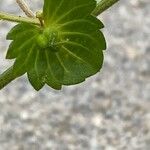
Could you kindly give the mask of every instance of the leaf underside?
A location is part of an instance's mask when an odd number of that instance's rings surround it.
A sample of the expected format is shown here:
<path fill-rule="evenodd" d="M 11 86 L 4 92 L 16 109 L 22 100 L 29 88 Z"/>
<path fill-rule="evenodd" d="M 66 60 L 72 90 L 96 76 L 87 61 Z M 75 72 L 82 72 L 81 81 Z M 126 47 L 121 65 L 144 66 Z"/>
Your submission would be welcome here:
<path fill-rule="evenodd" d="M 44 27 L 40 27 L 38 26 L 26 23 L 21 23 L 12 28 L 8 34 L 7 39 L 12 41 L 9 47 L 6 58 L 9 59 L 15 59 L 13 70 L 16 75 L 22 75 L 27 73 L 29 81 L 36 90 L 39 90 L 46 84 L 53 88 L 58 90 L 61 89 L 62 85 L 71 85 L 79 83 L 84 81 L 88 77 L 93 75 L 100 71 L 103 63 L 103 52 L 106 48 L 106 43 L 103 34 L 100 29 L 104 27 L 101 21 L 100 21 L 95 17 L 91 15 L 92 12 L 96 6 L 96 0 L 56 0 L 58 1 L 50 0 L 44 0 L 43 14 L 44 18 Z"/>

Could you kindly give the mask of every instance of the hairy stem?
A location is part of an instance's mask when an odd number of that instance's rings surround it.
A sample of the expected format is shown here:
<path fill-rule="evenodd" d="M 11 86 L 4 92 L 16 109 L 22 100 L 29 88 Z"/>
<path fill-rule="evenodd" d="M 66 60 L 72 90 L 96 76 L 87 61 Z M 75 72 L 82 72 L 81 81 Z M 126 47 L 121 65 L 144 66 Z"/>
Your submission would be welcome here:
<path fill-rule="evenodd" d="M 27 4 L 24 0 L 16 0 L 16 1 L 25 14 L 30 18 L 34 18 L 35 17 L 33 12 L 31 10 Z"/>
<path fill-rule="evenodd" d="M 101 0 L 97 5 L 97 6 L 93 12 L 92 14 L 96 16 L 100 15 L 102 13 L 113 5 L 119 1 L 120 0 Z"/>
<path fill-rule="evenodd" d="M 3 19 L 1 20 L 6 20 L 14 22 L 23 22 L 30 23 L 38 25 L 41 25 L 39 19 L 32 18 L 20 17 L 5 13 L 1 12 L 0 13 L 0 20 Z M 0 75 L 0 89 L 4 88 L 5 86 L 15 79 L 19 77 L 20 76 L 14 75 L 13 70 L 13 66 L 9 68 L 6 71 Z M 93 12 L 92 14 L 95 16 L 97 16 L 106 10 L 114 4 L 120 0 L 101 0 L 97 5 L 97 6 Z"/>
<path fill-rule="evenodd" d="M 34 18 L 30 18 L 17 16 L 10 14 L 2 12 L 0 12 L 0 20 L 3 19 L 1 20 L 5 20 L 13 22 L 21 22 L 30 23 L 38 25 L 40 25 L 40 23 L 38 19 Z"/>

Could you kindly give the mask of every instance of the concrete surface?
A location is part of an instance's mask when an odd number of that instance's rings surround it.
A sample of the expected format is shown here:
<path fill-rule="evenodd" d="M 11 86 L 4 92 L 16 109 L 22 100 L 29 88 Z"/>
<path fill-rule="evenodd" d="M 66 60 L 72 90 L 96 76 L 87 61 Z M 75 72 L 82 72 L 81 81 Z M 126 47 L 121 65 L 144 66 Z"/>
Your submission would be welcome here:
<path fill-rule="evenodd" d="M 105 26 L 104 32 L 108 43 L 108 48 L 105 54 L 105 62 L 102 71 L 82 84 L 68 87 L 64 87 L 62 91 L 55 91 L 47 87 L 38 92 L 34 91 L 28 82 L 25 76 L 11 83 L 4 89 L 0 91 L 0 150 L 86 150 L 150 150 L 150 4 L 149 0 L 122 0 L 117 5 L 99 17 L 104 22 Z M 4 60 L 9 42 L 5 40 L 6 33 L 15 24 L 0 22 L 0 73 L 14 61 Z M 22 14 L 20 10 L 13 0 L 0 0 L 0 10 L 17 14 Z M 35 0 L 33 1 L 28 0 L 33 10 L 36 10 L 42 6 L 42 1 Z"/>

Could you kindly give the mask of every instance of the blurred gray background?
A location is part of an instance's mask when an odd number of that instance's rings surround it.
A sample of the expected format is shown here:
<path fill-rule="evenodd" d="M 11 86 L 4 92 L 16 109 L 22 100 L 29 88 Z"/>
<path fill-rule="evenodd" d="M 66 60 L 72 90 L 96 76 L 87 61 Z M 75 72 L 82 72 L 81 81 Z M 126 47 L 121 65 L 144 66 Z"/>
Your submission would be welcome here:
<path fill-rule="evenodd" d="M 86 150 L 150 150 L 150 0 L 122 0 L 117 5 L 104 13 L 99 18 L 104 21 L 105 26 L 104 33 L 106 37 L 108 45 L 108 49 L 105 53 L 105 61 L 102 71 L 81 84 L 64 88 L 60 91 L 55 91 L 48 87 L 43 88 L 40 92 L 36 92 L 30 85 L 25 76 L 16 80 L 0 91 L 0 150 Z M 6 60 L 5 57 L 9 42 L 5 40 L 6 34 L 14 24 L 0 21 L 0 71 L 1 73 L 14 62 Z M 24 15 L 16 4 L 14 0 L 0 0 L 0 11 L 8 12 L 19 15 Z M 27 0 L 33 10 L 35 11 L 42 7 L 42 0 Z"/>

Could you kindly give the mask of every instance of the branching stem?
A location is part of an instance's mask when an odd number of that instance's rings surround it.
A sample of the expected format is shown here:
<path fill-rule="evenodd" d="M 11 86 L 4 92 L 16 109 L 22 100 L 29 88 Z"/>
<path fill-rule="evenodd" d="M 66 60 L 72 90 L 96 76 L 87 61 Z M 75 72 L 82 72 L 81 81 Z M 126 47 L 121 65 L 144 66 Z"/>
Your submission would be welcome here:
<path fill-rule="evenodd" d="M 15 16 L 14 15 L 2 12 L 0 12 L 0 20 L 3 19 L 1 20 L 6 20 L 14 22 L 23 22 L 30 23 L 38 25 L 41 25 L 39 19 L 35 18 L 29 18 L 25 17 Z M 15 75 L 14 76 L 13 70 L 13 66 L 9 68 L 6 71 L 0 75 L 0 89 L 4 88 L 5 86 L 15 79 L 19 77 Z M 97 6 L 93 12 L 92 14 L 95 16 L 97 16 L 106 10 L 114 4 L 120 0 L 101 0 L 97 5 Z M 31 15 L 33 15 L 29 10 L 31 9 L 27 9 L 25 10 L 20 4 L 20 6 L 24 11 L 28 17 L 34 17 Z M 18 1 L 19 3 L 19 0 L 15 0 Z M 21 0 L 20 1 L 21 3 Z"/>
<path fill-rule="evenodd" d="M 35 18 L 29 18 L 25 17 L 17 16 L 10 14 L 2 12 L 0 12 L 0 20 L 7 20 L 13 22 L 23 22 L 30 23 L 38 25 L 41 25 L 39 19 Z M 93 12 L 92 14 L 96 16 L 100 15 L 102 13 L 114 4 L 120 0 L 101 0 L 97 5 L 97 6 Z M 29 10 L 28 14 L 30 12 Z M 32 16 L 31 14 L 33 13 L 29 14 Z M 26 12 L 27 14 L 27 11 Z"/>

